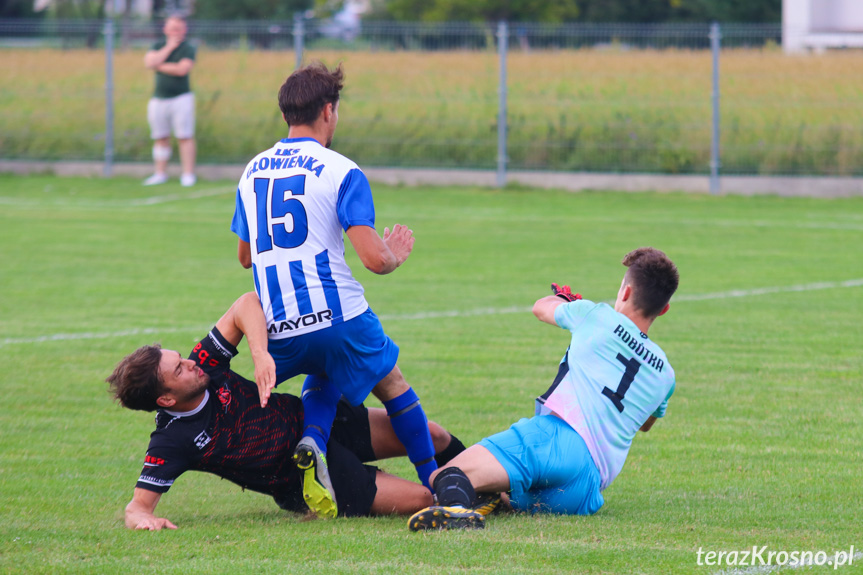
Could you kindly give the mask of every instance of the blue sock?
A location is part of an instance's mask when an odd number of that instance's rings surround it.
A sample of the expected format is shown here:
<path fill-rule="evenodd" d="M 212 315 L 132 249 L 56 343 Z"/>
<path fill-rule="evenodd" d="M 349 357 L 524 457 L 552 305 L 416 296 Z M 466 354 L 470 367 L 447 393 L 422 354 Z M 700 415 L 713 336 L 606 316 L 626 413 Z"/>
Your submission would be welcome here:
<path fill-rule="evenodd" d="M 303 435 L 312 438 L 322 452 L 326 454 L 326 448 L 330 435 L 333 422 L 335 418 L 337 404 L 341 396 L 341 392 L 324 376 L 308 375 L 305 379 L 302 390 L 302 400 L 304 411 L 304 420 Z"/>
<path fill-rule="evenodd" d="M 437 467 L 434 457 L 435 453 L 428 427 L 427 419 L 416 394 L 412 389 L 408 389 L 405 393 L 391 400 L 383 402 L 394 430 L 397 436 L 406 449 L 410 460 L 415 466 L 419 478 L 423 485 L 430 489 L 429 476 Z"/>

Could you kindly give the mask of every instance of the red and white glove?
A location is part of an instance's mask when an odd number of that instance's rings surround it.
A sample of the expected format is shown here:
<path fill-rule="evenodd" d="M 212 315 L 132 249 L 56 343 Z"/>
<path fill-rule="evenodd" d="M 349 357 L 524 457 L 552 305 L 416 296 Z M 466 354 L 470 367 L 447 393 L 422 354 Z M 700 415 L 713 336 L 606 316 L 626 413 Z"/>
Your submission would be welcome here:
<path fill-rule="evenodd" d="M 557 296 L 569 302 L 583 299 L 581 295 L 577 293 L 573 294 L 569 286 L 561 286 L 556 283 L 551 284 L 552 293 Z"/>

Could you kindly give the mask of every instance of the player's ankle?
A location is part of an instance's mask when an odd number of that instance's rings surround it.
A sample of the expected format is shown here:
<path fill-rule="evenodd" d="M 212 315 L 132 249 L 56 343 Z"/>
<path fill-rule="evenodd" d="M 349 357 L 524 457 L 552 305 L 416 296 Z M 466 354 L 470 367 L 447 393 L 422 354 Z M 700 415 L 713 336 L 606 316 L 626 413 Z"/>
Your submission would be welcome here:
<path fill-rule="evenodd" d="M 303 439 L 312 440 L 320 451 L 326 455 L 327 450 L 326 448 L 327 440 L 323 436 L 317 426 L 310 426 L 303 430 Z"/>

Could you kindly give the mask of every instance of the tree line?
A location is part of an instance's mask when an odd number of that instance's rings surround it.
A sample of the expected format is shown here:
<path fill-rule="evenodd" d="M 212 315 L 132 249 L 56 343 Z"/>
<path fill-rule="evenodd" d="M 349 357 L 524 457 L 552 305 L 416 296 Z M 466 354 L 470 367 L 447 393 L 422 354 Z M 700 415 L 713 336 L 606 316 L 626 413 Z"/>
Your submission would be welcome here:
<path fill-rule="evenodd" d="M 364 18 L 379 20 L 440 22 L 445 21 L 493 21 L 558 23 L 571 22 L 621 22 L 644 23 L 687 22 L 717 22 L 773 23 L 781 21 L 782 0 L 483 0 L 371 0 L 371 10 Z M 188 4 L 194 6 L 193 18 L 220 20 L 290 20 L 296 12 L 313 12 L 317 17 L 332 15 L 344 6 L 345 0 L 199 0 Z M 34 12 L 34 0 L 0 0 L 0 18 L 40 17 L 45 15 L 64 18 L 100 18 L 104 16 L 106 0 L 54 0 L 46 10 Z M 154 18 L 187 4 L 176 0 L 154 0 Z M 126 1 L 127 11 L 133 2 Z"/>

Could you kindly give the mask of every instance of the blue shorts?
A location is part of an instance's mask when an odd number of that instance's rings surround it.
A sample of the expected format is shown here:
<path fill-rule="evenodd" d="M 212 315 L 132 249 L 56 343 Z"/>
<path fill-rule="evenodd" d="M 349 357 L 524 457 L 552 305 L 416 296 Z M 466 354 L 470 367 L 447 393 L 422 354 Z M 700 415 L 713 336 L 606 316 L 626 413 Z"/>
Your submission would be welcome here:
<path fill-rule="evenodd" d="M 563 420 L 553 415 L 545 415 L 521 420 L 507 430 L 481 440 L 479 444 L 489 450 L 506 470 L 510 480 L 512 505 L 516 510 L 565 514 L 590 515 L 599 510 L 604 502 L 600 489 L 601 481 L 599 472 L 583 440 L 576 431 Z"/>
<path fill-rule="evenodd" d="M 370 308 L 362 314 L 345 322 L 295 337 L 268 341 L 268 349 L 275 362 L 277 382 L 281 382 L 301 374 L 317 375 L 328 378 L 352 405 L 358 405 L 366 399 L 374 386 L 392 371 L 396 364 L 399 348 L 384 332 L 378 318 Z"/>

